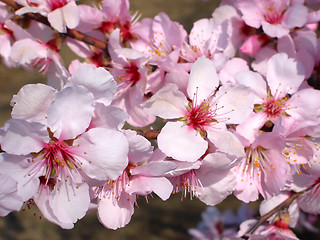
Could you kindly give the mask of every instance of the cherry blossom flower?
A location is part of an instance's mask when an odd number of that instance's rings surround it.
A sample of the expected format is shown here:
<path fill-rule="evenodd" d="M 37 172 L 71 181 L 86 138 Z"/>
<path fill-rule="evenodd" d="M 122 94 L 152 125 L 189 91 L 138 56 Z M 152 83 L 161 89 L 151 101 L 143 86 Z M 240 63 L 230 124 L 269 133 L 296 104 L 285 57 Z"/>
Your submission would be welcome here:
<path fill-rule="evenodd" d="M 224 63 L 227 58 L 223 53 L 223 51 L 227 46 L 229 40 L 228 25 L 228 21 L 226 20 L 219 24 L 217 24 L 213 18 L 209 19 L 202 19 L 195 22 L 189 36 L 189 43 L 184 43 L 184 44 L 181 50 L 181 56 L 185 61 L 193 63 L 201 56 L 205 56 L 209 59 L 213 59 L 216 63 L 216 65 L 220 65 L 219 61 Z"/>
<path fill-rule="evenodd" d="M 172 186 L 168 179 L 166 179 L 163 175 L 174 167 L 173 163 L 166 161 L 160 161 L 151 156 L 153 148 L 149 141 L 130 130 L 126 130 L 125 133 L 129 141 L 129 154 L 128 152 L 129 163 L 121 175 L 116 179 L 110 179 L 100 186 L 94 189 L 97 199 L 98 217 L 101 223 L 106 227 L 111 229 L 115 229 L 123 227 L 128 224 L 134 212 L 134 207 L 138 196 L 146 196 L 154 191 L 160 198 L 164 200 L 168 199 L 172 191 Z"/>
<path fill-rule="evenodd" d="M 117 1 L 109 0 L 102 0 L 101 3 L 101 8 L 99 9 L 82 4 L 83 5 L 79 5 L 80 13 L 80 19 L 79 30 L 83 32 L 94 32 L 100 40 L 100 37 L 109 38 L 110 35 L 114 30 L 119 29 L 120 33 L 120 41 L 124 43 L 132 42 L 138 40 L 134 30 L 132 28 L 139 18 L 139 16 L 136 12 L 132 17 L 129 12 L 129 0 L 121 0 Z"/>
<path fill-rule="evenodd" d="M 234 173 L 237 179 L 237 185 L 235 188 L 234 195 L 239 199 L 245 202 L 254 201 L 258 199 L 260 193 L 265 199 L 269 199 L 279 193 L 291 179 L 290 167 L 281 152 L 285 146 L 285 138 L 280 134 L 272 132 L 265 132 L 253 139 L 242 139 L 245 149 L 246 155 L 234 169 Z"/>
<path fill-rule="evenodd" d="M 297 1 L 285 0 L 281 1 L 273 0 L 262 1 L 258 0 L 239 0 L 236 4 L 237 8 L 242 12 L 242 18 L 246 24 L 252 27 L 259 28 L 262 26 L 263 32 L 271 37 L 275 37 L 279 38 L 285 35 L 287 35 L 292 28 L 304 26 L 307 22 L 308 13 L 308 9 L 303 5 L 303 1 Z"/>
<path fill-rule="evenodd" d="M 176 168 L 165 175 L 168 176 L 174 187 L 173 192 L 175 193 L 182 192 L 182 198 L 186 198 L 189 193 L 192 200 L 195 197 L 208 205 L 213 206 L 219 203 L 232 193 L 235 187 L 236 183 L 235 177 L 232 173 L 231 169 L 236 158 L 223 153 L 215 152 L 217 153 L 210 153 L 203 158 L 195 162 L 172 161 L 176 164 Z"/>
<path fill-rule="evenodd" d="M 9 155 L 1 169 L 1 173 L 14 173 L 13 177 L 17 182 L 18 189 L 17 193 L 25 201 L 32 198 L 46 218 L 64 228 L 72 228 L 74 223 L 84 216 L 90 205 L 89 186 L 86 180 L 93 179 L 102 180 L 115 179 L 120 175 L 127 164 L 128 143 L 124 134 L 117 129 L 123 120 L 114 127 L 110 124 L 104 126 L 101 121 L 94 120 L 97 114 L 96 108 L 104 106 L 100 102 L 111 103 L 110 99 L 100 100 L 99 91 L 109 92 L 110 97 L 115 90 L 115 85 L 109 84 L 112 78 L 104 78 L 107 73 L 104 69 L 90 69 L 90 66 L 84 66 L 85 70 L 81 69 L 70 80 L 73 84 L 78 81 L 79 85 L 67 86 L 59 92 L 48 86 L 40 84 L 24 86 L 14 99 L 13 116 L 17 117 L 8 121 L 5 125 L 1 140 L 1 148 Z M 97 77 L 97 82 L 84 81 L 84 78 Z M 108 89 L 101 89 L 101 86 L 109 86 Z M 35 99 L 34 91 L 39 93 Z M 87 71 L 87 75 L 80 75 Z M 90 122 L 95 122 L 94 126 Z"/>
<path fill-rule="evenodd" d="M 313 125 L 317 124 L 319 111 L 317 104 L 313 99 L 317 99 L 319 96 L 319 92 L 310 88 L 299 90 L 300 87 L 304 79 L 304 69 L 302 64 L 294 59 L 289 57 L 284 53 L 280 53 L 271 57 L 268 62 L 267 76 L 265 81 L 260 74 L 249 71 L 241 71 L 236 74 L 235 77 L 236 82 L 251 88 L 255 93 L 257 97 L 255 104 L 254 111 L 248 120 L 238 126 L 237 131 L 248 138 L 251 138 L 250 134 L 253 134 L 264 125 L 267 124 L 269 127 L 273 124 L 282 116 L 282 125 L 289 125 L 293 122 L 299 123 L 302 127 L 308 124 Z M 314 103 L 312 104 L 307 101 L 311 100 Z"/>
<path fill-rule="evenodd" d="M 146 18 L 136 24 L 134 28 L 136 33 L 139 40 L 137 41 L 131 42 L 131 47 L 147 55 L 149 59 L 150 64 L 160 67 L 162 70 L 170 72 L 173 69 L 184 69 L 188 66 L 182 64 L 178 64 L 180 55 L 180 51 L 187 38 L 187 34 L 184 28 L 177 22 L 171 21 L 169 17 L 164 13 L 160 13 L 152 19 Z"/>
<path fill-rule="evenodd" d="M 128 123 L 134 126 L 138 126 L 140 127 L 148 125 L 155 121 L 155 116 L 150 116 L 144 112 L 141 105 L 146 99 L 145 95 L 148 91 L 147 89 L 149 80 L 148 75 L 147 62 L 148 58 L 140 52 L 133 49 L 123 47 L 120 41 L 120 30 L 116 30 L 110 35 L 108 48 L 112 59 L 111 63 L 112 67 L 111 72 L 118 84 L 117 92 L 114 98 L 113 105 L 117 106 L 126 111 L 129 115 Z"/>
<path fill-rule="evenodd" d="M 238 210 L 236 215 L 232 210 L 228 209 L 222 212 L 221 212 L 215 207 L 207 207 L 205 211 L 201 214 L 202 220 L 198 225 L 196 229 L 194 228 L 188 230 L 189 234 L 193 237 L 194 240 L 200 240 L 225 239 L 235 239 L 229 237 L 234 237 L 236 236 L 239 223 L 249 218 L 253 217 L 253 210 L 249 208 L 245 203 Z"/>
<path fill-rule="evenodd" d="M 216 91 L 219 84 L 219 80 L 213 62 L 204 57 L 200 57 L 194 64 L 191 70 L 187 91 L 188 97 L 178 90 L 176 85 L 168 84 L 160 90 L 149 100 L 144 104 L 146 112 L 166 119 L 172 119 L 162 129 L 158 137 L 158 144 L 160 149 L 169 156 L 177 160 L 193 162 L 198 160 L 206 151 L 208 147 L 208 143 L 205 136 L 221 151 L 234 155 L 240 156 L 244 154 L 242 145 L 238 139 L 231 132 L 227 130 L 226 125 L 231 123 L 238 124 L 245 120 L 250 113 L 252 108 L 253 100 L 251 93 L 248 88 L 240 86 L 230 87 L 221 87 Z"/>

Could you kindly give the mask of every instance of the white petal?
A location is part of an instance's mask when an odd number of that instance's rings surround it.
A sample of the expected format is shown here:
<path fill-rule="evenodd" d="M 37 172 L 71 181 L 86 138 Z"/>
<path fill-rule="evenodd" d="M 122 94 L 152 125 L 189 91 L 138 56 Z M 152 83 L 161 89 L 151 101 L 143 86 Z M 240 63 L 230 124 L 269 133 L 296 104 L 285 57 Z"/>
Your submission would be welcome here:
<path fill-rule="evenodd" d="M 37 153 L 42 150 L 45 145 L 45 143 L 49 142 L 49 137 L 46 126 L 42 124 L 34 122 L 31 123 L 23 120 L 12 119 L 7 122 L 5 128 L 7 129 L 1 139 L 1 148 L 8 153 L 18 155 L 26 155 L 33 152 Z"/>
<path fill-rule="evenodd" d="M 284 97 L 287 93 L 292 94 L 297 91 L 299 87 L 303 81 L 305 77 L 304 78 L 305 71 L 303 65 L 299 62 L 292 58 L 288 58 L 287 54 L 283 53 L 279 53 L 270 58 L 268 62 L 267 81 L 269 86 L 271 90 L 272 95 L 275 96 Z"/>
<path fill-rule="evenodd" d="M 78 8 L 78 7 L 74 1 L 70 1 L 67 5 L 63 6 L 61 9 L 66 25 L 69 29 L 73 29 L 77 27 L 79 23 L 80 19 L 80 11 Z"/>
<path fill-rule="evenodd" d="M 12 112 L 11 114 L 13 118 L 19 119 L 23 119 L 29 121 L 40 122 L 44 124 L 46 123 L 46 117 L 47 111 L 50 105 L 53 100 L 56 93 L 56 90 L 49 86 L 42 84 L 29 84 L 21 88 L 17 95 L 14 95 L 11 101 L 11 105 L 13 106 Z"/>
<path fill-rule="evenodd" d="M 178 118 L 184 116 L 188 102 L 184 94 L 179 91 L 177 85 L 173 84 L 168 84 L 161 89 L 155 94 L 147 101 L 143 105 L 144 110 L 151 115 L 158 116 L 162 118 L 167 119 Z"/>
<path fill-rule="evenodd" d="M 105 104 L 108 105 L 112 102 L 112 98 L 116 91 L 117 85 L 113 77 L 108 71 L 103 68 L 97 68 L 93 66 L 89 65 L 82 65 L 72 77 L 68 79 L 67 86 L 82 86 L 86 88 L 93 93 L 96 100 Z"/>
<path fill-rule="evenodd" d="M 82 218 L 86 213 L 88 209 L 90 204 L 89 189 L 88 185 L 85 183 L 74 185 L 71 180 L 61 183 L 57 183 L 49 199 L 49 203 L 52 210 L 59 222 L 67 224 L 71 224 L 76 222 L 77 220 Z"/>
<path fill-rule="evenodd" d="M 232 133 L 227 130 L 219 130 L 210 128 L 207 130 L 208 138 L 220 151 L 233 155 L 240 157 L 245 155 L 244 151 L 244 147 L 241 143 L 239 139 Z"/>
<path fill-rule="evenodd" d="M 48 126 L 53 133 L 56 138 L 64 140 L 73 139 L 85 131 L 88 127 L 92 118 L 94 109 L 93 104 L 93 94 L 86 89 L 82 87 L 67 87 L 62 91 L 56 94 L 56 98 L 55 99 L 49 108 L 48 113 Z"/>
<path fill-rule="evenodd" d="M 204 154 L 208 147 L 208 143 L 201 137 L 200 133 L 181 122 L 168 122 L 162 129 L 158 137 L 158 143 L 160 150 L 164 152 L 168 156 L 180 161 L 195 162 Z"/>
<path fill-rule="evenodd" d="M 198 103 L 199 103 L 206 99 L 211 95 L 212 95 L 218 86 L 219 82 L 218 76 L 213 62 L 203 56 L 197 59 L 197 60 L 193 65 L 190 73 L 190 77 L 188 86 L 187 91 L 189 98 Z"/>
<path fill-rule="evenodd" d="M 122 174 L 123 171 L 128 164 L 128 160 L 127 156 L 129 147 L 128 142 L 124 134 L 120 131 L 101 128 L 94 128 L 83 134 L 77 139 L 74 142 L 74 146 L 78 146 L 78 150 L 74 153 L 81 158 L 82 165 L 81 166 L 82 169 L 89 177 L 100 180 L 115 179 Z"/>
<path fill-rule="evenodd" d="M 48 20 L 51 26 L 56 30 L 61 33 L 66 33 L 66 23 L 61 8 L 58 8 L 53 11 L 49 13 L 48 14 Z"/>

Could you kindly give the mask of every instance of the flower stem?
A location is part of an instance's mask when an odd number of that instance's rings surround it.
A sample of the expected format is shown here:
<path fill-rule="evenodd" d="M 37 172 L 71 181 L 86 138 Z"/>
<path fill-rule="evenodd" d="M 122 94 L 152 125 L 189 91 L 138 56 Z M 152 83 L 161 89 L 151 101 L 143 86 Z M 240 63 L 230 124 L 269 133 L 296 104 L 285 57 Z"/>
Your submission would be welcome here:
<path fill-rule="evenodd" d="M 255 230 L 266 221 L 266 220 L 279 211 L 283 209 L 285 209 L 289 207 L 293 201 L 303 193 L 305 192 L 305 190 L 297 193 L 295 192 L 292 194 L 285 200 L 267 213 L 259 218 L 257 222 L 245 235 L 254 233 Z"/>

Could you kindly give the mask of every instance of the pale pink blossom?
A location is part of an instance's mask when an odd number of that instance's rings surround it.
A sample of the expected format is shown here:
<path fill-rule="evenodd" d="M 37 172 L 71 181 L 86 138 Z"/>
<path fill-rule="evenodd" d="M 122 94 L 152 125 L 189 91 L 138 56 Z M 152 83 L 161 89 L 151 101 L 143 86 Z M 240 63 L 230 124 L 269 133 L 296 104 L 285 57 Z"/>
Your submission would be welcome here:
<path fill-rule="evenodd" d="M 59 90 L 61 89 L 70 75 L 62 63 L 62 60 L 54 43 L 54 41 L 50 41 L 46 43 L 31 37 L 29 38 L 24 38 L 15 42 L 12 46 L 10 54 L 10 58 L 18 64 L 29 70 L 34 70 L 34 69 L 47 75 L 48 79 L 48 84 L 53 87 Z"/>
<path fill-rule="evenodd" d="M 158 66 L 165 71 L 171 72 L 174 69 L 183 69 L 186 67 L 182 64 L 178 64 L 179 59 L 180 55 L 180 51 L 187 38 L 187 34 L 185 30 L 182 25 L 177 22 L 171 21 L 169 17 L 164 13 L 160 13 L 152 19 L 146 18 L 136 24 L 135 25 L 135 31 L 138 38 L 138 41 L 131 42 L 131 47 L 141 52 L 149 57 L 149 63 Z"/>
<path fill-rule="evenodd" d="M 271 37 L 275 37 L 279 38 L 283 36 L 288 34 L 290 30 L 296 27 L 303 27 L 307 23 L 308 13 L 308 9 L 303 5 L 301 1 L 297 2 L 290 0 L 268 0 L 264 1 L 256 0 L 239 0 L 236 4 L 237 8 L 242 12 L 242 18 L 246 24 L 252 27 L 259 28 L 262 26 L 263 32 Z"/>
<path fill-rule="evenodd" d="M 191 163 L 178 161 L 172 161 L 177 165 L 175 169 L 167 173 L 167 175 L 174 187 L 172 192 L 177 193 L 181 191 L 182 195 L 181 199 L 185 198 L 189 193 L 191 200 L 195 197 L 208 205 L 213 206 L 219 203 L 232 193 L 236 184 L 236 177 L 232 174 L 231 169 L 236 158 L 223 153 L 215 152 L 217 153 L 210 153 L 203 158 Z"/>
<path fill-rule="evenodd" d="M 14 97 L 13 118 L 6 123 L 3 130 L 1 140 L 1 147 L 9 156 L 4 163 L 0 173 L 13 173 L 13 177 L 17 182 L 17 194 L 25 201 L 32 198 L 46 218 L 64 228 L 72 228 L 74 223 L 84 216 L 90 204 L 89 186 L 86 180 L 93 179 L 102 180 L 115 179 L 122 173 L 127 164 L 128 143 L 126 137 L 119 129 L 123 124 L 123 117 L 110 117 L 106 119 L 119 123 L 107 124 L 98 119 L 104 114 L 121 114 L 120 112 L 108 110 L 107 104 L 111 102 L 112 93 L 116 85 L 109 84 L 113 79 L 104 78 L 104 69 L 90 69 L 90 66 L 84 66 L 87 71 L 76 73 L 70 80 L 73 86 L 66 86 L 60 93 L 48 86 L 40 84 L 36 85 L 27 85 Z M 42 101 L 34 98 L 35 90 Z M 95 82 L 90 81 L 84 78 L 96 78 Z M 101 92 L 105 95 L 107 99 L 102 99 Z M 105 107 L 105 111 L 97 110 Z M 29 113 L 23 109 L 31 109 Z"/>
<path fill-rule="evenodd" d="M 265 215 L 266 214 L 273 209 L 278 205 L 289 198 L 291 193 L 289 192 L 281 192 L 281 193 L 275 196 L 268 200 L 263 200 L 260 205 L 259 210 L 261 216 Z M 297 201 L 293 201 L 288 208 L 287 211 L 288 223 L 287 221 L 288 227 L 294 228 L 297 224 L 299 217 L 300 213 Z M 266 220 L 270 223 L 272 223 L 277 220 L 279 213 L 276 213 Z"/>
<path fill-rule="evenodd" d="M 238 139 L 231 132 L 227 130 L 226 125 L 231 123 L 238 124 L 245 120 L 252 110 L 253 99 L 251 93 L 247 88 L 242 86 L 228 87 L 221 87 L 215 92 L 220 83 L 213 62 L 203 56 L 199 58 L 194 64 L 191 70 L 187 91 L 187 96 L 178 90 L 177 86 L 173 84 L 168 84 L 159 91 L 149 100 L 144 104 L 146 113 L 155 115 L 165 119 L 172 119 L 162 129 L 158 137 L 158 146 L 164 153 L 177 160 L 193 162 L 197 160 L 204 154 L 208 147 L 208 143 L 204 136 L 208 137 L 209 141 L 213 143 L 220 151 L 239 156 L 243 154 L 243 148 Z"/>
<path fill-rule="evenodd" d="M 134 206 L 138 196 L 146 196 L 153 192 L 157 194 L 160 198 L 164 200 L 168 199 L 172 191 L 172 186 L 168 179 L 164 178 L 164 174 L 173 168 L 174 164 L 170 162 L 158 160 L 157 157 L 152 157 L 152 152 L 153 148 L 148 140 L 138 135 L 134 131 L 128 130 L 125 133 L 129 141 L 129 151 L 128 156 L 129 162 L 122 174 L 117 179 L 109 180 L 104 183 L 99 187 L 95 187 L 94 190 L 97 201 L 98 217 L 100 222 L 106 227 L 111 229 L 115 229 L 123 227 L 128 224 L 134 212 Z"/>
<path fill-rule="evenodd" d="M 269 199 L 279 193 L 291 179 L 291 175 L 290 168 L 281 152 L 285 146 L 285 138 L 280 134 L 272 132 L 265 132 L 253 139 L 242 139 L 245 149 L 246 155 L 234 169 L 234 173 L 237 179 L 237 184 L 235 188 L 234 195 L 239 199 L 245 202 L 254 201 L 258 199 L 260 193 L 265 199 Z"/>
<path fill-rule="evenodd" d="M 247 86 L 253 90 L 257 97 L 255 104 L 254 112 L 250 116 L 247 121 L 237 127 L 237 131 L 241 132 L 241 134 L 251 138 L 249 135 L 254 133 L 264 125 L 266 124 L 270 126 L 275 123 L 282 116 L 283 125 L 289 124 L 293 121 L 299 122 L 303 127 L 306 124 L 314 125 L 318 121 L 319 107 L 315 100 L 320 96 L 318 91 L 310 88 L 298 91 L 304 79 L 304 67 L 300 62 L 292 58 L 290 58 L 284 53 L 280 53 L 271 57 L 268 62 L 268 66 L 266 80 L 258 73 L 249 71 L 241 71 L 236 74 L 235 78 L 237 83 Z"/>
<path fill-rule="evenodd" d="M 213 18 L 209 19 L 202 19 L 195 22 L 189 36 L 189 43 L 184 43 L 181 50 L 181 57 L 186 61 L 192 63 L 196 61 L 199 57 L 204 56 L 217 62 L 221 61 L 224 62 L 223 58 L 228 58 L 222 53 L 227 46 L 229 39 L 228 26 L 229 22 L 226 20 L 219 24 L 217 24 Z"/>
<path fill-rule="evenodd" d="M 155 121 L 155 116 L 149 116 L 143 109 L 141 104 L 146 100 L 145 94 L 147 94 L 148 80 L 148 71 L 147 64 L 148 58 L 140 52 L 134 49 L 123 47 L 120 41 L 120 32 L 118 28 L 110 35 L 108 48 L 112 59 L 111 66 L 112 64 L 111 72 L 118 84 L 117 92 L 114 98 L 113 105 L 117 106 L 126 111 L 129 115 L 128 123 L 134 126 L 142 127 L 150 124 Z"/>
<path fill-rule="evenodd" d="M 257 230 L 254 233 L 250 234 L 245 234 L 245 233 L 258 221 L 254 219 L 250 219 L 244 222 L 240 225 L 240 231 L 238 232 L 238 236 L 240 236 L 244 235 L 244 233 L 246 237 L 245 239 L 252 240 L 272 240 L 276 239 L 287 240 L 299 240 L 291 229 L 289 228 L 288 223 L 288 217 L 281 217 L 283 218 L 279 217 L 273 224 L 259 226 Z M 239 238 L 242 239 L 244 238 Z"/>
<path fill-rule="evenodd" d="M 124 43 L 132 42 L 138 40 L 134 30 L 132 29 L 134 25 L 137 21 L 140 16 L 136 13 L 131 17 L 129 10 L 129 0 L 121 0 L 117 1 L 109 0 L 103 0 L 101 3 L 101 9 L 82 4 L 83 5 L 79 5 L 80 13 L 80 23 L 77 29 L 83 32 L 89 32 L 93 35 L 100 39 L 108 38 L 113 31 L 117 29 L 120 31 L 120 41 Z"/>
<path fill-rule="evenodd" d="M 229 3 L 223 3 L 215 9 L 213 13 L 212 12 L 212 17 L 215 21 L 217 25 L 220 25 L 227 20 L 229 22 L 227 32 L 229 36 L 229 40 L 227 41 L 227 45 L 223 51 L 228 57 L 234 57 L 242 44 L 249 35 L 253 34 L 256 30 L 252 28 L 245 24 L 240 15 L 240 14 L 233 5 L 236 1 L 233 1 Z"/>

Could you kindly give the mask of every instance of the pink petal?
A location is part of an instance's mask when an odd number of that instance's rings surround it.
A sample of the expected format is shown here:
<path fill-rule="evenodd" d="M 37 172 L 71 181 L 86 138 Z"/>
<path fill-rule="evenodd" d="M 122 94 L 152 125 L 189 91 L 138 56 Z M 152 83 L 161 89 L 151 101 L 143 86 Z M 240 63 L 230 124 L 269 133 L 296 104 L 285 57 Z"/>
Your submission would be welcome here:
<path fill-rule="evenodd" d="M 152 177 L 138 176 L 134 176 L 130 182 L 130 184 L 128 188 L 127 189 L 128 193 L 133 194 L 143 195 L 147 195 L 151 193 L 152 192 L 156 193 L 162 200 L 167 200 L 170 196 L 172 192 L 173 188 L 173 187 L 170 181 L 164 177 Z"/>
<path fill-rule="evenodd" d="M 153 148 L 148 140 L 142 136 L 138 135 L 135 131 L 129 130 L 125 130 L 125 134 L 129 142 L 129 151 L 128 156 L 130 163 L 139 163 L 147 161 L 151 156 L 153 152 Z"/>
<path fill-rule="evenodd" d="M 228 119 L 223 123 L 230 124 L 239 124 L 246 120 L 253 111 L 253 107 L 256 97 L 253 93 L 250 88 L 244 86 L 238 85 L 239 86 L 227 87 L 221 87 L 217 93 L 216 97 L 217 101 L 215 102 L 216 106 L 211 106 L 218 108 L 217 112 L 218 116 L 219 114 Z"/>
<path fill-rule="evenodd" d="M 170 83 L 166 85 L 156 93 L 147 101 L 143 104 L 143 108 L 148 114 L 160 117 L 166 119 L 178 118 L 183 116 L 186 110 L 185 110 L 188 104 L 188 102 L 184 94 L 178 90 L 178 86 L 174 84 Z"/>
<path fill-rule="evenodd" d="M 44 187 L 40 188 L 37 194 L 35 194 L 33 198 L 37 206 L 41 212 L 41 213 L 45 218 L 54 223 L 65 229 L 72 229 L 74 225 L 73 223 L 61 223 L 56 217 L 49 203 L 49 197 L 51 192 L 50 188 L 42 188 Z"/>
<path fill-rule="evenodd" d="M 308 17 L 308 8 L 302 5 L 296 5 L 288 8 L 283 17 L 283 21 L 282 24 L 284 25 L 288 28 L 302 27 L 307 23 Z"/>
<path fill-rule="evenodd" d="M 96 128 L 98 127 L 112 129 L 116 129 L 121 130 L 125 122 L 128 118 L 128 114 L 126 112 L 119 108 L 111 105 L 107 106 L 103 105 L 105 104 L 97 103 L 95 108 L 94 117 L 90 125 L 91 129 L 92 127 Z"/>
<path fill-rule="evenodd" d="M 210 128 L 207 130 L 208 138 L 209 140 L 222 152 L 241 157 L 245 155 L 244 151 L 244 147 L 241 143 L 239 139 L 232 133 L 227 130 L 221 130 Z"/>
<path fill-rule="evenodd" d="M 23 40 L 16 41 L 13 45 L 11 49 L 10 57 L 16 62 L 22 64 L 28 64 L 32 63 L 33 60 L 37 58 L 47 58 L 48 56 L 48 51 L 46 47 L 40 43 L 34 40 L 30 39 L 21 39 Z"/>
<path fill-rule="evenodd" d="M 2 187 L 1 186 L 0 199 L 0 216 L 5 216 L 8 214 L 13 211 L 19 211 L 23 203 L 23 199 L 17 194 L 17 183 L 15 180 L 8 176 L 3 174 L 0 174 L 0 183 Z"/>
<path fill-rule="evenodd" d="M 66 24 L 63 13 L 61 8 L 58 8 L 53 11 L 48 13 L 48 15 L 47 17 L 50 24 L 54 29 L 61 33 L 66 33 L 67 29 L 66 28 Z"/>
<path fill-rule="evenodd" d="M 268 62 L 267 82 L 271 90 L 272 95 L 280 98 L 285 97 L 286 93 L 292 94 L 297 91 L 299 87 L 303 81 L 305 77 L 304 76 L 305 73 L 303 65 L 299 62 L 292 58 L 288 58 L 288 56 L 284 53 L 279 53 L 270 58 Z"/>
<path fill-rule="evenodd" d="M 145 165 L 142 165 L 132 169 L 130 169 L 130 173 L 133 175 L 141 175 L 151 177 L 158 177 L 163 176 L 170 171 L 175 169 L 176 165 L 171 161 L 152 161 Z"/>
<path fill-rule="evenodd" d="M 134 212 L 134 201 L 136 200 L 136 196 L 134 194 L 133 196 L 123 191 L 122 191 L 121 195 L 118 201 L 114 201 L 112 197 L 108 198 L 109 197 L 103 198 L 98 202 L 98 218 L 101 223 L 107 228 L 115 230 L 119 228 L 123 227 L 129 223 Z"/>

